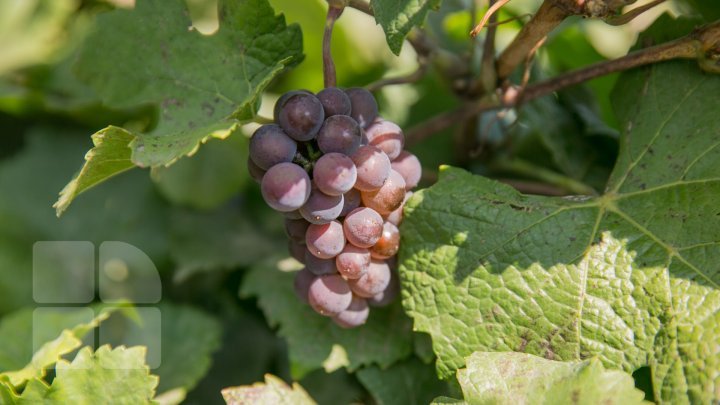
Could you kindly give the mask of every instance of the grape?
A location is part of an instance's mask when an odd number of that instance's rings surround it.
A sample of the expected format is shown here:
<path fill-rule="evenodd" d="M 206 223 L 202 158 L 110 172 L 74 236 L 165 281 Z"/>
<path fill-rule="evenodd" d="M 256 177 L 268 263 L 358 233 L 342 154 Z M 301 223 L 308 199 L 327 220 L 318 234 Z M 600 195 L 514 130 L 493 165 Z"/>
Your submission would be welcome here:
<path fill-rule="evenodd" d="M 277 122 L 279 121 L 279 115 L 282 107 L 289 98 L 295 95 L 302 94 L 312 94 L 312 92 L 305 90 L 294 90 L 283 94 L 277 101 L 274 107 L 273 115 L 274 117 L 274 121 Z"/>
<path fill-rule="evenodd" d="M 340 214 L 340 217 L 344 217 L 349 213 L 360 206 L 361 202 L 361 198 L 360 191 L 356 189 L 352 189 L 343 195 L 344 203 L 343 208 Z"/>
<path fill-rule="evenodd" d="M 348 156 L 338 153 L 328 153 L 316 161 L 313 171 L 313 179 L 316 186 L 324 193 L 330 195 L 341 195 L 351 190 L 356 182 L 357 174 L 356 168 L 352 160 Z"/>
<path fill-rule="evenodd" d="M 346 93 L 350 99 L 351 103 L 351 111 L 350 116 L 356 120 L 363 128 L 365 128 L 372 124 L 378 115 L 378 105 L 373 95 L 367 90 L 363 88 L 351 88 L 346 90 Z"/>
<path fill-rule="evenodd" d="M 300 212 L 306 220 L 314 224 L 325 224 L 337 218 L 342 210 L 343 204 L 343 195 L 330 196 L 322 192 L 317 188 L 313 188 L 310 196 L 306 203 L 300 208 Z"/>
<path fill-rule="evenodd" d="M 408 199 L 412 196 L 413 192 L 407 191 L 402 203 L 397 209 L 393 211 L 385 217 L 386 221 L 391 223 L 397 226 L 399 226 L 402 221 L 403 217 L 403 212 L 404 206 Z"/>
<path fill-rule="evenodd" d="M 398 172 L 391 170 L 389 175 L 386 181 L 381 188 L 375 191 L 361 191 L 362 202 L 365 206 L 373 209 L 383 215 L 387 215 L 401 206 L 405 195 L 405 182 L 403 178 Z"/>
<path fill-rule="evenodd" d="M 297 151 L 297 143 L 292 139 L 278 126 L 273 124 L 262 126 L 255 131 L 250 140 L 249 149 L 249 156 L 257 166 L 264 170 L 266 170 L 279 163 L 292 161 Z"/>
<path fill-rule="evenodd" d="M 332 316 L 337 314 L 347 309 L 350 305 L 352 301 L 352 294 L 347 282 L 339 275 L 328 275 L 315 278 L 310 285 L 308 292 L 308 300 L 313 309 L 321 315 Z"/>
<path fill-rule="evenodd" d="M 317 96 L 324 108 L 325 118 L 336 115 L 350 115 L 351 109 L 351 103 L 350 99 L 344 91 L 334 87 L 322 89 L 317 95 Z"/>
<path fill-rule="evenodd" d="M 364 248 L 368 248 L 374 245 L 381 237 L 383 228 L 383 222 L 382 218 L 377 212 L 372 209 L 364 207 L 359 207 L 347 215 L 344 220 L 343 227 L 345 236 L 349 242 L 358 247 Z"/>
<path fill-rule="evenodd" d="M 321 259 L 329 259 L 334 257 L 342 251 L 345 245 L 345 238 L 343 234 L 343 226 L 336 220 L 326 224 L 311 224 L 306 233 L 306 244 L 309 251 L 315 256 Z"/>
<path fill-rule="evenodd" d="M 360 326 L 366 322 L 369 315 L 369 308 L 366 300 L 357 296 L 353 296 L 349 307 L 332 318 L 337 325 L 343 328 L 352 328 Z"/>
<path fill-rule="evenodd" d="M 305 263 L 305 251 L 307 251 L 306 247 L 302 244 L 292 240 L 288 240 L 288 250 L 291 256 L 301 263 Z"/>
<path fill-rule="evenodd" d="M 309 250 L 305 249 L 305 262 L 306 268 L 314 274 L 320 276 L 320 275 L 335 274 L 337 273 L 337 271 L 335 259 L 322 259 L 318 258 L 312 254 Z"/>
<path fill-rule="evenodd" d="M 383 226 L 382 236 L 375 245 L 370 248 L 370 253 L 373 259 L 387 259 L 397 254 L 400 242 L 400 236 L 399 229 L 393 224 L 389 222 L 385 222 Z"/>
<path fill-rule="evenodd" d="M 313 94 L 302 92 L 297 92 L 284 99 L 281 97 L 282 104 L 280 105 L 276 121 L 288 136 L 298 141 L 308 141 L 313 139 L 317 134 L 324 121 L 324 110 L 322 104 Z"/>
<path fill-rule="evenodd" d="M 283 216 L 284 215 L 286 219 L 304 219 L 300 213 L 298 208 L 298 210 L 295 210 L 287 212 L 283 212 Z"/>
<path fill-rule="evenodd" d="M 361 147 L 351 156 L 357 170 L 357 178 L 355 188 L 364 191 L 371 191 L 379 189 L 384 184 L 390 173 L 391 167 L 390 161 L 386 154 L 376 147 L 371 145 L 366 145 Z"/>
<path fill-rule="evenodd" d="M 372 260 L 366 273 L 361 278 L 348 280 L 348 283 L 352 291 L 357 295 L 366 298 L 372 297 L 384 291 L 389 285 L 391 277 L 391 271 L 386 261 Z"/>
<path fill-rule="evenodd" d="M 406 188 L 409 190 L 417 186 L 421 178 L 422 172 L 422 167 L 418 158 L 414 155 L 406 151 L 402 151 L 396 159 L 391 162 L 392 169 L 400 173 L 403 177 L 406 183 Z"/>
<path fill-rule="evenodd" d="M 308 227 L 310 223 L 304 219 L 295 219 L 285 218 L 285 230 L 288 237 L 292 240 L 301 244 L 305 244 L 305 234 Z"/>
<path fill-rule="evenodd" d="M 308 174 L 299 166 L 295 164 L 284 162 L 276 165 L 270 168 L 263 177 L 261 184 L 261 189 L 262 195 L 266 203 L 275 210 L 283 212 L 287 212 L 295 210 L 303 206 L 310 196 L 311 188 L 311 183 Z"/>
<path fill-rule="evenodd" d="M 390 282 L 384 291 L 380 293 L 375 295 L 367 300 L 369 305 L 376 307 L 381 307 L 386 306 L 391 303 L 398 294 L 400 289 L 399 280 L 397 274 L 391 271 L 391 277 Z"/>
<path fill-rule="evenodd" d="M 366 273 L 371 259 L 370 253 L 367 249 L 357 247 L 351 244 L 347 244 L 343 250 L 335 259 L 336 267 L 338 272 L 347 279 L 357 279 Z"/>
<path fill-rule="evenodd" d="M 365 132 L 369 144 L 377 147 L 387 154 L 391 161 L 392 160 L 398 157 L 402 150 L 404 145 L 404 136 L 400 127 L 395 123 L 381 119 L 377 119 Z"/>
<path fill-rule="evenodd" d="M 308 303 L 308 295 L 310 284 L 314 281 L 316 277 L 311 272 L 304 268 L 297 272 L 294 279 L 294 289 L 296 294 L 301 301 Z"/>
<path fill-rule="evenodd" d="M 253 159 L 248 158 L 247 163 L 247 165 L 248 171 L 250 175 L 257 183 L 261 183 L 263 177 L 266 171 L 261 168 L 255 164 L 252 160 Z"/>
<path fill-rule="evenodd" d="M 343 115 L 335 115 L 326 119 L 319 131 L 317 138 L 318 147 L 324 153 L 338 152 L 343 154 L 350 155 L 356 151 L 360 146 L 362 138 L 362 130 L 358 124 L 353 118 Z"/>

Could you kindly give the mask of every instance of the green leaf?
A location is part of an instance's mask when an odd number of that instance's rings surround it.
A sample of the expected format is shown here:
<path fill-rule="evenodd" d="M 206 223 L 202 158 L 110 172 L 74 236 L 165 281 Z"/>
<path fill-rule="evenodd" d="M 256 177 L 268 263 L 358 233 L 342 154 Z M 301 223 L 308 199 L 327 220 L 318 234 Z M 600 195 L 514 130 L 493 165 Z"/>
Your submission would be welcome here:
<path fill-rule="evenodd" d="M 58 200 L 53 206 L 56 210 L 58 217 L 67 209 L 74 198 L 88 189 L 116 175 L 135 167 L 131 159 L 131 152 L 129 145 L 135 137 L 133 134 L 121 128 L 110 126 L 92 135 L 92 139 L 94 146 L 85 156 L 86 162 L 81 170 L 61 192 Z"/>
<path fill-rule="evenodd" d="M 394 54 L 399 55 L 404 39 L 413 27 L 422 25 L 429 10 L 439 8 L 441 0 L 407 0 L 389 1 L 371 0 L 371 6 L 374 12 L 377 23 L 381 25 L 386 35 L 387 43 Z"/>
<path fill-rule="evenodd" d="M 190 159 L 184 159 L 169 167 L 159 167 L 153 170 L 152 175 L 162 194 L 175 205 L 187 206 L 207 210 L 217 208 L 233 196 L 239 193 L 240 189 L 250 178 L 247 172 L 248 146 L 248 139 L 239 131 L 235 131 L 235 135 L 223 141 L 213 140 L 208 142 Z"/>
<path fill-rule="evenodd" d="M 631 372 L 643 366 L 650 366 L 655 397 L 660 401 L 707 402 L 716 397 L 720 381 L 720 355 L 714 348 L 720 336 L 720 272 L 716 271 L 720 248 L 717 196 L 720 192 L 720 126 L 715 107 L 720 88 L 720 77 L 700 73 L 693 63 L 677 62 L 656 65 L 621 76 L 613 98 L 624 131 L 618 160 L 604 195 L 597 198 L 554 198 L 523 196 L 508 186 L 456 169 L 445 168 L 437 185 L 417 193 L 408 203 L 402 228 L 401 275 L 405 308 L 414 319 L 416 329 L 431 334 L 441 376 L 447 376 L 465 364 L 465 357 L 476 351 L 511 351 L 531 353 L 553 360 L 573 361 L 597 356 L 604 366 Z"/>
<path fill-rule="evenodd" d="M 128 348 L 122 347 L 112 349 L 108 346 L 102 346 L 94 353 L 89 346 L 81 349 L 71 363 L 63 360 L 56 365 L 56 375 L 50 387 L 40 380 L 31 380 L 20 396 L 14 394 L 8 395 L 9 388 L 5 385 L 0 385 L 0 398 L 15 398 L 7 403 L 14 404 L 26 404 L 41 403 L 51 405 L 69 404 L 90 405 L 106 403 L 111 399 L 113 404 L 151 404 L 158 381 L 157 377 L 149 374 L 148 368 L 145 364 L 145 349 L 141 347 Z"/>
<path fill-rule="evenodd" d="M 634 387 L 634 380 L 629 374 L 619 371 L 609 371 L 604 369 L 600 361 L 595 358 L 580 362 L 560 362 L 548 360 L 533 355 L 518 353 L 497 353 L 477 352 L 466 359 L 467 367 L 457 371 L 457 377 L 461 386 L 466 403 L 516 404 L 521 403 L 551 404 L 570 403 L 595 404 L 637 404 L 646 403 L 643 399 L 644 393 Z"/>
<path fill-rule="evenodd" d="M 284 271 L 278 270 L 278 259 L 271 259 L 257 265 L 247 274 L 241 289 L 241 296 L 257 296 L 259 305 L 271 326 L 279 326 L 278 334 L 286 338 L 288 342 L 290 359 L 295 376 L 322 367 L 329 372 L 344 366 L 352 371 L 363 365 L 377 364 L 386 367 L 409 355 L 412 350 L 412 338 L 409 321 L 398 304 L 385 308 L 372 308 L 368 322 L 363 327 L 349 330 L 338 327 L 328 318 L 320 316 L 296 297 L 293 286 L 294 271 L 287 271 L 289 265 L 286 261 L 279 263 Z"/>
<path fill-rule="evenodd" d="M 283 380 L 270 374 L 265 374 L 265 383 L 256 383 L 251 386 L 243 386 L 226 388 L 222 392 L 223 397 L 228 405 L 254 404 L 261 405 L 287 404 L 308 405 L 312 405 L 316 403 L 299 384 L 294 383 L 292 387 L 287 385 Z"/>
<path fill-rule="evenodd" d="M 426 404 L 439 395 L 447 393 L 447 383 L 439 380 L 432 366 L 423 363 L 415 357 L 396 364 L 387 369 L 383 370 L 376 366 L 362 369 L 357 372 L 358 379 L 372 395 L 378 405 L 401 404 Z"/>
<path fill-rule="evenodd" d="M 141 167 L 167 166 L 186 155 L 192 155 L 202 143 L 213 137 L 224 138 L 234 131 L 238 123 L 253 118 L 257 109 L 260 95 L 271 80 L 287 67 L 298 62 L 301 58 L 302 38 L 297 26 L 286 26 L 282 16 L 276 16 L 266 0 L 220 1 L 220 30 L 212 36 L 204 36 L 193 30 L 183 0 L 148 0 L 139 2 L 134 10 L 117 10 L 98 16 L 96 25 L 83 46 L 76 65 L 77 75 L 92 87 L 107 105 L 114 108 L 124 108 L 149 104 L 158 105 L 160 112 L 159 122 L 151 132 L 146 134 L 126 132 L 122 138 L 133 136 L 130 146 L 132 163 Z M 95 173 L 92 166 L 79 175 L 92 177 L 97 182 L 128 168 L 124 164 L 115 172 L 106 170 Z M 126 156 L 125 146 L 120 142 L 113 144 L 114 152 Z M 66 198 L 58 207 L 65 210 L 76 194 Z M 81 177 L 72 181 L 88 183 Z"/>

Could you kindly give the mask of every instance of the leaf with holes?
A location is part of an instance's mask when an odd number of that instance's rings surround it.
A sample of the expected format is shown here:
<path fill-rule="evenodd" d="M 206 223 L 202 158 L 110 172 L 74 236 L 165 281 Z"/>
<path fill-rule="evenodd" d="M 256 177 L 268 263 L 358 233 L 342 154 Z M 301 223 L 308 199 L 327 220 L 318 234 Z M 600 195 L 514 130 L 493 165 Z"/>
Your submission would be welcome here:
<path fill-rule="evenodd" d="M 284 17 L 276 15 L 266 0 L 221 1 L 219 7 L 220 27 L 217 33 L 206 37 L 192 29 L 184 0 L 148 0 L 139 2 L 134 10 L 116 10 L 98 17 L 97 24 L 84 44 L 76 65 L 76 74 L 94 89 L 109 107 L 123 108 L 149 104 L 159 106 L 159 122 L 150 133 L 137 133 L 121 128 L 104 129 L 95 139 L 96 146 L 87 156 L 85 167 L 63 192 L 56 206 L 58 214 L 65 210 L 76 196 L 86 189 L 132 166 L 166 166 L 183 156 L 192 154 L 200 144 L 212 137 L 225 138 L 236 128 L 237 123 L 251 119 L 257 110 L 260 95 L 271 80 L 288 66 L 300 62 L 302 46 L 301 34 L 297 26 L 286 26 Z"/>
<path fill-rule="evenodd" d="M 717 118 L 717 96 L 720 92 L 720 77 L 701 73 L 694 64 L 674 61 L 623 74 L 612 97 L 623 127 L 620 156 L 602 197 L 555 198 L 523 196 L 509 187 L 457 169 L 445 168 L 437 185 L 418 193 L 409 201 L 402 229 L 401 275 L 405 308 L 414 320 L 416 329 L 432 334 L 439 374 L 446 377 L 465 365 L 465 357 L 476 351 L 521 351 L 554 360 L 572 361 L 597 356 L 604 366 L 630 372 L 644 366 L 650 366 L 655 398 L 662 402 L 686 401 L 708 403 L 720 393 L 720 352 L 717 343 L 720 338 L 720 214 L 720 122 Z"/>

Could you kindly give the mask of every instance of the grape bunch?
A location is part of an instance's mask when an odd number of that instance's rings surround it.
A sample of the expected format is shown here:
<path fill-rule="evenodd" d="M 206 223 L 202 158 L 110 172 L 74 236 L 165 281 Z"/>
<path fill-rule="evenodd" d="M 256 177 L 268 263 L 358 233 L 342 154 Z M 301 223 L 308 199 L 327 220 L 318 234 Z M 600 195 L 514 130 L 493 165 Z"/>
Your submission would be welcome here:
<path fill-rule="evenodd" d="M 265 125 L 256 130 L 250 141 L 249 173 L 260 183 L 263 198 L 270 207 L 284 214 L 290 254 L 306 266 L 296 274 L 294 286 L 298 297 L 321 315 L 331 317 L 340 327 L 351 328 L 365 324 L 369 314 L 369 306 L 384 306 L 390 303 L 399 291 L 395 256 L 399 248 L 400 237 L 398 227 L 402 219 L 402 207 L 421 177 L 421 167 L 418 158 L 404 150 L 404 135 L 399 126 L 378 116 L 378 106 L 372 94 L 363 88 L 340 89 L 330 86 L 316 94 L 303 90 L 289 92 L 280 97 L 274 108 L 274 124 Z"/>

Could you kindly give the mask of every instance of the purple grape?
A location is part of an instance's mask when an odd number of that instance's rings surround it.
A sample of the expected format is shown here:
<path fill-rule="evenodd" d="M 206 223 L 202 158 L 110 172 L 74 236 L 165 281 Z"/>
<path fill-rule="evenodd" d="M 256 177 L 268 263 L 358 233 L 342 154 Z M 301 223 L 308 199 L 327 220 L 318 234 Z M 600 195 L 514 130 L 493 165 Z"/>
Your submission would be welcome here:
<path fill-rule="evenodd" d="M 305 90 L 293 90 L 295 91 L 290 91 L 283 94 L 277 101 L 274 107 L 273 115 L 275 123 L 279 121 L 279 115 L 282 107 L 289 98 L 295 95 L 300 94 L 312 94 L 312 92 Z"/>
<path fill-rule="evenodd" d="M 313 171 L 313 180 L 316 186 L 324 193 L 330 195 L 341 195 L 351 190 L 356 182 L 357 176 L 357 171 L 353 162 L 348 156 L 338 153 L 328 153 L 316 161 Z"/>
<path fill-rule="evenodd" d="M 255 131 L 250 140 L 249 149 L 249 156 L 257 166 L 264 170 L 266 170 L 279 163 L 292 161 L 297 151 L 297 143 L 292 139 L 277 125 L 272 124 L 262 126 Z"/>
<path fill-rule="evenodd" d="M 370 248 L 370 253 L 373 259 L 387 259 L 396 255 L 399 249 L 400 241 L 400 236 L 399 229 L 393 224 L 389 222 L 384 222 L 382 235 L 378 242 Z"/>
<path fill-rule="evenodd" d="M 352 189 L 343 195 L 344 203 L 343 208 L 340 214 L 340 217 L 344 217 L 349 213 L 360 206 L 361 202 L 361 195 L 359 190 L 355 189 Z"/>
<path fill-rule="evenodd" d="M 304 219 L 295 219 L 285 218 L 285 230 L 288 237 L 292 240 L 301 244 L 305 244 L 305 234 L 310 223 Z"/>
<path fill-rule="evenodd" d="M 371 260 L 370 252 L 365 248 L 360 248 L 350 244 L 346 244 L 342 252 L 335 258 L 335 262 L 337 270 L 341 275 L 347 279 L 357 279 L 366 273 Z"/>
<path fill-rule="evenodd" d="M 335 259 L 322 259 L 318 258 L 312 254 L 309 250 L 305 249 L 305 262 L 306 268 L 314 274 L 319 276 L 324 275 L 332 274 L 336 274 L 337 272 L 336 264 Z"/>
<path fill-rule="evenodd" d="M 407 201 L 413 194 L 411 191 L 406 192 L 406 193 L 402 203 L 397 209 L 393 211 L 385 217 L 386 221 L 391 223 L 397 226 L 399 226 L 402 221 L 403 217 L 403 212 L 404 206 Z"/>
<path fill-rule="evenodd" d="M 306 269 L 304 268 L 297 272 L 294 279 L 294 289 L 296 294 L 300 300 L 306 303 L 309 303 L 308 294 L 311 283 L 315 280 L 316 276 Z"/>
<path fill-rule="evenodd" d="M 385 261 L 372 260 L 366 273 L 361 278 L 348 280 L 351 290 L 357 295 L 366 298 L 370 298 L 384 291 L 389 285 L 391 277 L 391 272 L 389 267 Z"/>
<path fill-rule="evenodd" d="M 308 300 L 312 308 L 321 315 L 328 316 L 333 316 L 347 309 L 351 304 L 353 295 L 346 281 L 339 275 L 327 275 L 315 278 L 310 285 L 308 292 Z"/>
<path fill-rule="evenodd" d="M 370 248 L 382 237 L 383 223 L 382 217 L 377 212 L 370 208 L 364 207 L 359 207 L 346 216 L 343 223 L 344 234 L 348 241 L 354 245 L 361 248 Z"/>
<path fill-rule="evenodd" d="M 261 184 L 261 189 L 262 195 L 267 204 L 274 209 L 281 212 L 288 212 L 298 209 L 303 206 L 310 196 L 311 188 L 311 182 L 307 173 L 299 166 L 295 164 L 284 162 L 276 165 L 269 169 L 263 177 Z"/>
<path fill-rule="evenodd" d="M 255 164 L 252 160 L 253 159 L 248 158 L 247 163 L 248 168 L 248 172 L 253 179 L 258 183 L 261 183 L 263 177 L 266 171 L 261 168 Z"/>
<path fill-rule="evenodd" d="M 386 154 L 376 147 L 371 145 L 366 145 L 359 148 L 351 157 L 356 167 L 357 173 L 356 188 L 362 191 L 371 191 L 379 189 L 384 184 L 390 173 L 391 167 L 390 161 Z"/>
<path fill-rule="evenodd" d="M 311 223 L 316 224 L 325 224 L 335 219 L 339 216 L 343 206 L 343 195 L 331 196 L 324 193 L 317 188 L 313 188 L 310 196 L 306 203 L 300 208 L 300 212 L 305 219 Z"/>
<path fill-rule="evenodd" d="M 365 132 L 369 144 L 377 147 L 387 154 L 391 161 L 392 160 L 398 157 L 402 151 L 404 146 L 404 135 L 400 127 L 396 124 L 392 122 L 380 119 L 377 119 Z"/>
<path fill-rule="evenodd" d="M 335 152 L 350 155 L 356 151 L 360 146 L 362 138 L 362 130 L 356 121 L 349 116 L 341 115 L 336 115 L 327 118 L 320 129 L 317 138 L 318 147 L 324 153 L 328 153 Z"/>
<path fill-rule="evenodd" d="M 422 176 L 422 167 L 418 158 L 414 155 L 406 151 L 402 151 L 396 159 L 391 162 L 392 169 L 396 171 L 402 175 L 406 183 L 406 188 L 409 190 L 417 186 Z"/>
<path fill-rule="evenodd" d="M 335 323 L 339 326 L 346 329 L 353 328 L 363 325 L 367 321 L 369 314 L 369 309 L 367 301 L 361 297 L 353 296 L 349 307 L 332 318 Z"/>
<path fill-rule="evenodd" d="M 350 88 L 345 91 L 351 102 L 351 111 L 350 116 L 356 120 L 360 125 L 361 127 L 366 128 L 374 122 L 378 115 L 378 105 L 373 95 L 367 90 L 363 88 Z"/>
<path fill-rule="evenodd" d="M 306 233 L 306 244 L 309 251 L 318 258 L 323 259 L 329 259 L 333 258 L 343 250 L 346 241 L 343 232 L 343 226 L 336 220 L 326 224 L 311 224 Z"/>
<path fill-rule="evenodd" d="M 287 212 L 283 212 L 284 217 L 287 219 L 304 219 L 300 213 L 298 208 L 298 210 L 295 210 Z"/>
<path fill-rule="evenodd" d="M 389 305 L 395 298 L 398 294 L 400 290 L 399 279 L 395 272 L 391 272 L 391 279 L 389 284 L 384 291 L 380 293 L 375 295 L 367 300 L 369 305 L 375 307 L 383 307 Z"/>
<path fill-rule="evenodd" d="M 320 102 L 313 94 L 302 92 L 297 92 L 284 99 L 279 100 L 278 104 L 280 104 L 276 121 L 288 136 L 298 141 L 308 141 L 313 139 L 317 134 L 325 119 L 323 106 Z"/>
<path fill-rule="evenodd" d="M 301 244 L 292 240 L 288 240 L 288 250 L 291 256 L 292 257 L 301 263 L 305 263 L 305 252 L 307 250 L 304 244 Z"/>
<path fill-rule="evenodd" d="M 405 186 L 405 182 L 403 178 L 398 172 L 391 170 L 387 179 L 380 189 L 373 191 L 361 191 L 362 202 L 365 206 L 373 209 L 382 215 L 387 215 L 401 206 L 406 193 Z"/>
<path fill-rule="evenodd" d="M 317 94 L 317 97 L 321 102 L 324 108 L 325 118 L 336 115 L 350 115 L 351 109 L 351 103 L 350 99 L 344 91 L 334 87 L 330 87 L 322 90 Z"/>

